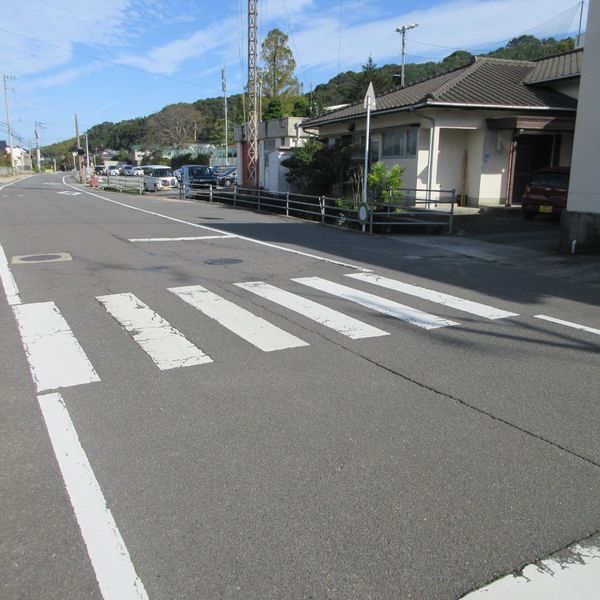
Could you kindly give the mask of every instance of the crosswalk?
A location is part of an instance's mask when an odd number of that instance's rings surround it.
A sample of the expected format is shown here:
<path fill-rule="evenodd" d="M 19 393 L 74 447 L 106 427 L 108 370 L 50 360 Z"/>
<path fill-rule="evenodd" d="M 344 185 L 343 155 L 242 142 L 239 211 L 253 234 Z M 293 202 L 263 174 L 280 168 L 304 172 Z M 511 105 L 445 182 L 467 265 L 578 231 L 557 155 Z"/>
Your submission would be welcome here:
<path fill-rule="evenodd" d="M 264 281 L 251 281 L 232 283 L 232 290 L 242 290 L 234 302 L 201 285 L 167 288 L 172 297 L 198 310 L 200 319 L 210 319 L 261 352 L 274 352 L 308 347 L 309 343 L 253 312 L 257 297 L 296 315 L 297 321 L 307 320 L 354 341 L 393 335 L 395 325 L 431 330 L 460 326 L 460 322 L 412 307 L 398 301 L 414 298 L 477 317 L 494 320 L 518 317 L 517 313 L 371 273 L 350 273 L 345 276 L 363 287 L 386 288 L 386 297 L 321 277 L 290 278 L 289 286 L 308 290 L 306 296 L 290 291 L 286 283 L 276 286 Z M 39 391 L 47 391 L 101 380 L 56 304 L 49 302 L 13 306 L 34 380 Z M 100 295 L 94 299 L 102 305 L 119 330 L 127 333 L 160 371 L 203 365 L 226 360 L 224 356 L 210 356 L 205 348 L 199 348 L 197 339 L 174 328 L 167 319 L 131 292 Z M 376 312 L 390 317 L 388 331 L 367 322 Z M 337 309 L 346 305 L 356 313 L 356 304 L 364 309 L 359 319 Z M 333 299 L 336 303 L 336 310 L 327 304 Z M 108 334 L 115 326 L 104 329 Z"/>

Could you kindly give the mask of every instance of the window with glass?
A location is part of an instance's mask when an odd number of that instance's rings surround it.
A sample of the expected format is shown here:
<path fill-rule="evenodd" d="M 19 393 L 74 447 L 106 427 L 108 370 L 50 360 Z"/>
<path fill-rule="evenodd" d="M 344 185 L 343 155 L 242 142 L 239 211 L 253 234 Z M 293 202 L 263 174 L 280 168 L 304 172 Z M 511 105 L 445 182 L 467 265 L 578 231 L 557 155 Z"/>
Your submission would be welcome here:
<path fill-rule="evenodd" d="M 383 132 L 383 157 L 415 157 L 417 148 L 417 136 L 418 128 L 402 128 Z"/>

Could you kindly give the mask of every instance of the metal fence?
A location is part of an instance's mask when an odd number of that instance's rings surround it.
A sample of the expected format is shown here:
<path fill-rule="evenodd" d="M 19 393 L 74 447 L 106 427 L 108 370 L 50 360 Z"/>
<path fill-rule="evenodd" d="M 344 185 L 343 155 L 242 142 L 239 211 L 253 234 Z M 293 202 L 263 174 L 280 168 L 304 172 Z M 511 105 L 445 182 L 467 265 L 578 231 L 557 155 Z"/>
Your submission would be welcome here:
<path fill-rule="evenodd" d="M 103 176 L 92 175 L 87 181 L 91 187 L 99 189 L 113 189 L 122 192 L 131 192 L 140 194 L 144 193 L 143 178 L 138 176 L 119 176 L 101 175 Z"/>
<path fill-rule="evenodd" d="M 311 220 L 340 227 L 357 229 L 370 233 L 386 233 L 401 230 L 408 227 L 442 229 L 452 232 L 454 211 L 456 200 L 455 190 L 422 190 L 412 189 L 390 190 L 377 198 L 371 198 L 367 204 L 346 199 L 243 188 L 235 186 L 226 188 L 205 185 L 180 188 L 180 197 L 191 199 L 199 199 L 211 202 L 216 201 L 261 212 L 267 212 Z"/>

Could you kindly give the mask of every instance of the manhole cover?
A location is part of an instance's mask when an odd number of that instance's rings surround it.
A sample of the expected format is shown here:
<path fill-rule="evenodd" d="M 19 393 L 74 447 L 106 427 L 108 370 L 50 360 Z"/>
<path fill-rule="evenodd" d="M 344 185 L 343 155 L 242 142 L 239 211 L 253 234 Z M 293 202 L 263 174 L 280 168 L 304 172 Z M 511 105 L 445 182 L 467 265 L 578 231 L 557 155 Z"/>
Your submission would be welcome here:
<path fill-rule="evenodd" d="M 50 254 L 41 254 L 27 255 L 13 256 L 11 262 L 14 264 L 35 263 L 50 262 L 63 262 L 72 260 L 72 256 L 68 253 L 54 253 Z"/>
<path fill-rule="evenodd" d="M 215 265 L 221 265 L 234 264 L 244 262 L 240 259 L 232 258 L 220 258 L 218 259 L 212 259 L 204 261 L 206 263 L 204 264 Z"/>

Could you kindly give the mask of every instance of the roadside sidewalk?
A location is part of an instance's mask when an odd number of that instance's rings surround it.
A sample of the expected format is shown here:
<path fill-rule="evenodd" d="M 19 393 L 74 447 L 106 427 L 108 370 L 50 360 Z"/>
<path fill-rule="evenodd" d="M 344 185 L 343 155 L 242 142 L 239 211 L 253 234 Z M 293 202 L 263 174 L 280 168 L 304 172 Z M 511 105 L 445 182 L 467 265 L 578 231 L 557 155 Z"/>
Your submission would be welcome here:
<path fill-rule="evenodd" d="M 566 255 L 558 252 L 559 230 L 559 222 L 544 217 L 528 222 L 522 217 L 520 206 L 486 208 L 482 211 L 465 211 L 455 216 L 454 235 L 429 235 L 389 236 L 399 243 L 419 246 L 446 253 L 452 253 L 487 262 L 508 265 L 518 269 L 531 270 L 550 276 L 582 283 L 600 285 L 600 254 L 584 254 Z"/>

